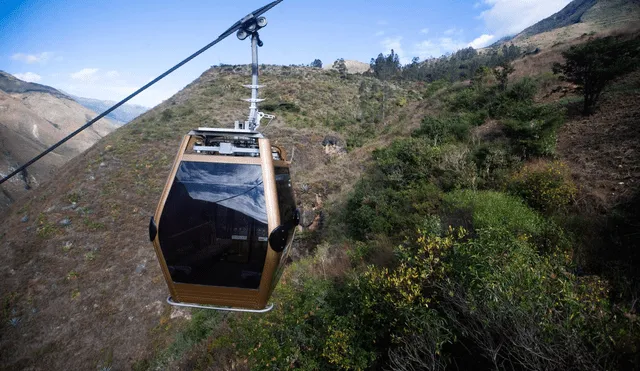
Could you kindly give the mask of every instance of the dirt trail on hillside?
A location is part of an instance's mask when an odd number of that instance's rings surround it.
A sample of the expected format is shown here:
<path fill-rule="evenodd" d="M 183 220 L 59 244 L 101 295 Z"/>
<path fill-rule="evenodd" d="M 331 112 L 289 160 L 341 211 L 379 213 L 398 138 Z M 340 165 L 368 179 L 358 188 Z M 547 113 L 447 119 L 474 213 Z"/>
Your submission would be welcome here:
<path fill-rule="evenodd" d="M 597 213 L 605 213 L 613 207 L 630 199 L 638 190 L 640 186 L 640 100 L 640 92 L 615 92 L 604 96 L 596 113 L 588 117 L 577 116 L 569 120 L 559 132 L 557 153 L 571 168 L 575 181 L 581 187 L 579 206 Z M 640 74 L 630 77 L 637 84 L 640 80 Z"/>

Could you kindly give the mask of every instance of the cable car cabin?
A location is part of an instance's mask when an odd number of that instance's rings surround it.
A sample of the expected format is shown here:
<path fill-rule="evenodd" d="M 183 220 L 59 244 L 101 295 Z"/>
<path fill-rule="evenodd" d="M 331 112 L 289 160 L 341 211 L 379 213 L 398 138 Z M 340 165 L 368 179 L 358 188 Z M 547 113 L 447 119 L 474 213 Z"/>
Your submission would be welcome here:
<path fill-rule="evenodd" d="M 156 211 L 149 228 L 152 241 L 171 295 L 169 301 L 258 310 L 268 310 L 267 303 L 278 280 L 299 219 L 294 198 L 285 150 L 272 144 L 257 131 L 244 130 L 200 128 L 189 133 L 182 142 Z"/>

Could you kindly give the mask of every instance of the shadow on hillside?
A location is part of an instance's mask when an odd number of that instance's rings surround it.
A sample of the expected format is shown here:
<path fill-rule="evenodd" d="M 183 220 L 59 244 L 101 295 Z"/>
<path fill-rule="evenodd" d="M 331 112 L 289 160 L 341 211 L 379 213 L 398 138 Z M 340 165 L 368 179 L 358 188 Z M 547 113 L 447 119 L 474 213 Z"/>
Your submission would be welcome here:
<path fill-rule="evenodd" d="M 636 193 L 626 201 L 620 204 L 608 215 L 603 233 L 606 242 L 600 250 L 598 256 L 602 261 L 603 274 L 614 284 L 614 288 L 618 294 L 635 297 L 640 294 L 640 191 L 636 191 Z"/>
<path fill-rule="evenodd" d="M 566 113 L 566 118 L 569 120 L 577 118 L 582 118 L 586 116 L 583 113 L 583 106 L 584 104 L 582 99 L 578 100 L 571 100 L 567 102 L 563 105 Z"/>
<path fill-rule="evenodd" d="M 570 228 L 579 239 L 579 250 L 576 251 L 578 264 L 577 274 L 594 274 L 601 275 L 609 281 L 612 287 L 611 297 L 614 302 L 621 300 L 625 301 L 640 298 L 640 189 L 635 194 L 619 204 L 606 215 L 598 215 L 591 210 L 590 216 L 581 216 L 568 223 L 573 224 Z"/>

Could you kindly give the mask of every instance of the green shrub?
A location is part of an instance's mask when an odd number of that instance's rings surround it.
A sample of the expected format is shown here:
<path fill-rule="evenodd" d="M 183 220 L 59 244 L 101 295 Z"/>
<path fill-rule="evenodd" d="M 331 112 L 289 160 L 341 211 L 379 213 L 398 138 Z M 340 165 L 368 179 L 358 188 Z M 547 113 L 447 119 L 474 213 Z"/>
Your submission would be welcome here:
<path fill-rule="evenodd" d="M 483 143 L 474 149 L 472 156 L 473 161 L 477 167 L 478 173 L 478 188 L 491 189 L 499 189 L 503 187 L 505 181 L 512 172 L 512 170 L 517 163 L 519 163 L 519 159 L 512 155 L 510 149 L 506 146 L 502 144 L 487 143 Z"/>
<path fill-rule="evenodd" d="M 556 132 L 565 119 L 562 111 L 552 107 L 546 106 L 538 106 L 527 104 L 517 104 L 510 107 L 502 113 L 507 117 L 503 121 L 505 134 L 512 140 L 512 144 L 516 153 L 525 158 L 532 156 L 550 156 L 555 153 L 556 141 Z"/>
<path fill-rule="evenodd" d="M 304 275 L 294 280 L 289 278 L 297 275 L 296 270 L 308 266 L 308 261 L 288 268 L 274 294 L 272 299 L 276 307 L 268 314 L 250 314 L 232 318 L 230 322 L 232 334 L 228 342 L 235 344 L 237 350 L 249 360 L 250 370 L 288 369 L 292 367 L 305 370 L 314 370 L 328 368 L 328 363 L 323 357 L 324 343 L 327 336 L 328 324 L 332 316 L 332 308 L 326 302 L 328 293 L 332 286 L 330 282 Z"/>
<path fill-rule="evenodd" d="M 446 98 L 449 110 L 453 112 L 465 111 L 476 112 L 487 108 L 497 93 L 496 88 L 491 88 L 475 89 L 471 87 L 468 87 L 451 94 Z"/>
<path fill-rule="evenodd" d="M 425 137 L 431 140 L 434 146 L 444 143 L 454 141 L 465 141 L 469 136 L 470 123 L 466 118 L 451 115 L 446 117 L 437 117 L 427 116 L 422 120 L 420 128 L 411 133 L 413 137 Z"/>
<path fill-rule="evenodd" d="M 439 206 L 441 190 L 430 180 L 437 180 L 442 177 L 444 185 L 455 188 L 456 185 L 464 183 L 463 170 L 467 170 L 466 155 L 458 153 L 456 145 L 444 150 L 439 147 L 432 146 L 420 138 L 410 138 L 396 141 L 387 148 L 374 151 L 374 163 L 367 173 L 356 185 L 347 202 L 344 218 L 352 237 L 363 240 L 376 234 L 383 234 L 394 237 L 401 236 L 405 230 L 414 230 L 422 221 L 424 216 L 436 213 Z"/>
<path fill-rule="evenodd" d="M 448 81 L 441 79 L 442 80 L 437 80 L 432 82 L 432 83 L 427 84 L 427 86 L 423 93 L 424 98 L 430 98 L 434 96 L 438 91 L 450 85 Z"/>
<path fill-rule="evenodd" d="M 538 89 L 537 84 L 531 77 L 526 77 L 512 84 L 507 91 L 506 94 L 512 100 L 521 102 L 532 101 Z"/>
<path fill-rule="evenodd" d="M 552 212 L 560 210 L 574 201 L 577 191 L 576 187 L 572 180 L 568 167 L 564 163 L 557 161 L 551 162 L 539 161 L 526 165 L 509 180 L 508 187 L 509 191 L 521 197 L 532 207 L 546 213 Z"/>
<path fill-rule="evenodd" d="M 373 151 L 373 158 L 375 162 L 375 167 L 374 172 L 379 173 L 378 180 L 382 180 L 383 184 L 397 189 L 407 186 L 412 183 L 429 179 L 432 174 L 432 170 L 436 167 L 441 151 L 439 147 L 430 145 L 423 140 L 415 138 L 394 141 L 388 148 Z"/>
<path fill-rule="evenodd" d="M 162 111 L 161 116 L 161 120 L 164 121 L 168 121 L 172 119 L 174 115 L 172 110 L 170 109 L 166 109 Z"/>
<path fill-rule="evenodd" d="M 365 243 L 361 241 L 356 241 L 353 247 L 347 251 L 347 255 L 354 266 L 362 263 L 368 260 L 372 253 L 372 245 Z"/>
<path fill-rule="evenodd" d="M 210 310 L 198 309 L 192 310 L 192 317 L 183 330 L 177 333 L 174 340 L 169 347 L 155 356 L 148 366 L 148 369 L 166 369 L 168 364 L 179 359 L 192 348 L 207 338 L 219 327 L 222 317 L 220 312 Z"/>
<path fill-rule="evenodd" d="M 469 149 L 466 145 L 462 144 L 443 146 L 439 157 L 437 166 L 434 170 L 434 178 L 432 181 L 439 186 L 442 190 L 446 191 L 463 188 L 476 188 L 477 176 L 477 169 L 473 161 L 471 153 Z"/>
<path fill-rule="evenodd" d="M 475 192 L 468 190 L 461 190 L 445 194 L 443 200 L 445 204 L 445 213 L 451 213 L 457 209 L 465 209 L 470 210 L 472 219 L 471 222 L 474 229 L 499 228 L 507 230 L 517 236 L 538 236 L 543 233 L 545 222 L 535 211 L 531 209 L 516 197 L 503 193 L 492 191 L 481 191 Z"/>
<path fill-rule="evenodd" d="M 307 261 L 296 263 L 287 271 L 274 295 L 277 308 L 267 314 L 234 317 L 230 324 L 233 334 L 228 340 L 236 347 L 239 356 L 246 357 L 251 369 L 367 369 L 399 366 L 429 369 L 443 369 L 452 362 L 484 368 L 495 368 L 507 364 L 524 364 L 533 369 L 598 369 L 606 365 L 616 368 L 618 342 L 636 334 L 638 329 L 631 318 L 614 316 L 609 310 L 607 284 L 596 277 L 577 277 L 566 270 L 571 255 L 557 251 L 542 256 L 526 235 L 516 235 L 498 223 L 499 227 L 487 227 L 476 230 L 477 238 L 470 238 L 463 229 L 451 230 L 443 237 L 424 232 L 396 248 L 397 264 L 391 268 L 370 266 L 361 274 L 348 275 L 341 283 L 311 278 Z M 481 225 L 493 225 L 496 221 L 489 221 Z"/>
<path fill-rule="evenodd" d="M 363 240 L 370 236 L 381 234 L 396 237 L 402 235 L 403 231 L 415 229 L 422 221 L 424 216 L 434 212 L 439 208 L 441 191 L 433 184 L 426 182 L 417 182 L 397 190 L 390 184 L 382 184 L 374 181 L 368 177 L 358 182 L 347 203 L 345 220 L 351 235 L 355 238 Z"/>
<path fill-rule="evenodd" d="M 448 257 L 450 280 L 441 287 L 451 294 L 444 296 L 441 306 L 445 316 L 455 323 L 463 341 L 473 344 L 471 351 L 489 360 L 494 367 L 504 364 L 524 364 L 530 369 L 544 370 L 553 369 L 600 369 L 617 357 L 614 350 L 616 338 L 620 338 L 619 328 L 629 325 L 629 320 L 615 318 L 608 309 L 607 290 L 606 283 L 595 277 L 580 278 L 566 272 L 565 266 L 571 257 L 566 254 L 539 255 L 535 247 L 523 238 L 516 238 L 508 231 L 500 229 L 486 229 L 480 231 L 477 239 L 458 244 Z"/>
<path fill-rule="evenodd" d="M 301 111 L 300 107 L 296 104 L 292 102 L 281 102 L 277 103 L 265 103 L 260 106 L 264 111 L 271 112 L 287 112 L 298 113 Z"/>

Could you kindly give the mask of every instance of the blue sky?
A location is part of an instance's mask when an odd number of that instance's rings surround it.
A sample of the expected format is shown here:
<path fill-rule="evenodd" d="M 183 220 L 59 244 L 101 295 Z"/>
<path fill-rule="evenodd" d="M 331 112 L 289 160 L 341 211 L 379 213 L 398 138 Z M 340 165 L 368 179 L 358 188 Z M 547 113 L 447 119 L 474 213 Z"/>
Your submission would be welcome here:
<path fill-rule="evenodd" d="M 93 98 L 119 100 L 209 42 L 247 13 L 265 4 L 268 0 L 227 1 L 181 0 L 0 0 L 0 69 L 27 80 L 52 86 L 72 94 Z M 416 56 L 422 59 L 454 51 L 467 46 L 483 47 L 506 35 L 513 34 L 563 8 L 571 0 L 414 0 L 344 1 L 334 0 L 316 1 L 286 0 L 266 14 L 270 24 L 260 32 L 266 47 L 260 48 L 260 62 L 271 64 L 307 64 L 317 58 L 329 65 L 339 57 L 367 62 L 381 52 L 388 53 L 393 48 L 406 63 Z M 244 64 L 250 61 L 249 42 L 230 37 L 134 99 L 134 103 L 153 106 L 170 97 L 210 67 L 221 63 Z"/>

